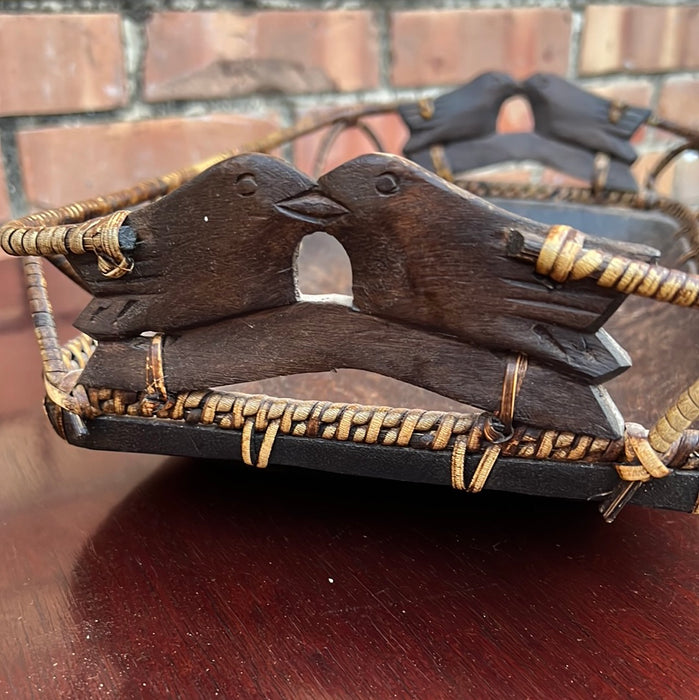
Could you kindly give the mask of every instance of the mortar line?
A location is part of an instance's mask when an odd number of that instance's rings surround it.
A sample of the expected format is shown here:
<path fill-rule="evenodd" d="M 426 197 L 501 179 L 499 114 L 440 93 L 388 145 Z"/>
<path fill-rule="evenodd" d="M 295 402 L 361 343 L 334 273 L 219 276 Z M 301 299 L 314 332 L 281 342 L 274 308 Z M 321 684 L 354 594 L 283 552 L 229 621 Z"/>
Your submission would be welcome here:
<path fill-rule="evenodd" d="M 11 119 L 6 119 L 0 130 L 0 149 L 2 153 L 2 162 L 5 172 L 11 212 L 11 217 L 16 218 L 26 213 L 28 209 L 24 188 L 15 128 Z"/>

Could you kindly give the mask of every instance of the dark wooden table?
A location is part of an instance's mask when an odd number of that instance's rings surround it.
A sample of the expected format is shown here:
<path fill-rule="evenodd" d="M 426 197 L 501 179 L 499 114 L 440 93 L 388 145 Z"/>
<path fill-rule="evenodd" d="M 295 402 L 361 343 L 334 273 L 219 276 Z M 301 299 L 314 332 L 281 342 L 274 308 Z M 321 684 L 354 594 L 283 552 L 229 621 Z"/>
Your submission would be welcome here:
<path fill-rule="evenodd" d="M 240 465 L 82 451 L 60 442 L 39 412 L 0 425 L 0 696 L 14 698 L 150 697 L 301 698 L 610 698 L 696 698 L 698 692 L 697 517 L 629 507 L 612 527 L 604 524 L 592 505 L 489 494 L 470 496 L 445 489 L 334 476 L 302 470 L 257 470 Z"/>

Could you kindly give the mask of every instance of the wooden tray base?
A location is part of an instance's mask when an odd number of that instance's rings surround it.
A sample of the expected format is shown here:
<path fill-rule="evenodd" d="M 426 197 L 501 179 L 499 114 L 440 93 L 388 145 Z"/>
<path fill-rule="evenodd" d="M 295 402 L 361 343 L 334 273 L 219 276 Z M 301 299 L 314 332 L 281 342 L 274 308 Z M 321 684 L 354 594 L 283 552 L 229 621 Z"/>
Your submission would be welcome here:
<path fill-rule="evenodd" d="M 101 416 L 82 424 L 75 416 L 47 401 L 47 411 L 55 429 L 72 445 L 98 450 L 149 453 L 211 459 L 223 459 L 238 463 L 241 452 L 241 431 L 189 424 L 185 422 L 126 416 Z M 270 460 L 272 464 L 393 480 L 444 485 L 451 485 L 450 450 L 433 451 L 391 446 L 374 446 L 279 434 L 275 441 Z M 601 502 L 618 485 L 619 479 L 613 464 L 514 459 L 502 457 L 498 462 L 485 485 L 485 489 L 532 495 Z M 699 498 L 699 472 L 678 470 L 669 476 L 646 483 L 635 493 L 631 504 L 693 513 Z M 481 455 L 466 455 L 465 474 L 467 483 L 476 469 Z M 259 451 L 261 439 L 259 434 L 255 447 Z"/>

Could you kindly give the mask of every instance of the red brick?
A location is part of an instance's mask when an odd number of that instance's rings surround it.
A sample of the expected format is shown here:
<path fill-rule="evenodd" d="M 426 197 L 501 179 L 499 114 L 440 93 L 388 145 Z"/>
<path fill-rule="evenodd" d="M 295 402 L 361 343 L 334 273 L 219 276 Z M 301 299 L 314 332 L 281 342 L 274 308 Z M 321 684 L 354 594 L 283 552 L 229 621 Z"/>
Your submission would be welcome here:
<path fill-rule="evenodd" d="M 619 80 L 601 85 L 590 85 L 584 86 L 590 91 L 598 95 L 607 99 L 620 101 L 633 106 L 644 107 L 649 107 L 651 103 L 653 92 L 653 87 L 649 80 Z"/>
<path fill-rule="evenodd" d="M 28 322 L 22 329 L 0 333 L 0 365 L 3 369 L 2 379 L 3 383 L 2 396 L 0 403 L 0 419 L 4 419 L 25 411 L 31 408 L 40 406 L 43 394 L 43 383 L 41 377 L 41 362 L 40 355 L 32 327 Z"/>
<path fill-rule="evenodd" d="M 663 195 L 673 197 L 693 207 L 699 206 L 699 156 L 695 153 L 690 151 L 677 158 L 661 175 L 656 182 L 656 191 Z M 666 151 L 655 151 L 641 155 L 633 166 L 632 170 L 640 183 L 644 184 L 647 176 Z"/>
<path fill-rule="evenodd" d="M 127 100 L 120 22 L 117 14 L 61 15 L 0 15 L 0 115 L 43 114 L 76 112 L 111 109 L 125 104 Z"/>
<path fill-rule="evenodd" d="M 20 259 L 6 254 L 0 250 L 0 331 L 5 328 L 14 328 L 29 320 L 29 316 Z M 49 285 L 51 300 L 56 314 L 73 319 L 89 300 L 89 296 L 47 262 L 44 267 Z M 2 195 L 5 190 L 2 170 L 0 168 L 0 221 L 9 218 L 9 204 L 6 210 L 2 209 Z"/>
<path fill-rule="evenodd" d="M 24 281 L 21 265 L 21 261 L 17 258 L 3 254 L 0 258 L 0 332 L 5 329 L 18 327 L 29 319 L 29 313 L 24 290 Z"/>
<path fill-rule="evenodd" d="M 673 196 L 683 202 L 695 208 L 699 206 L 699 157 L 696 152 L 685 152 L 675 163 L 673 177 Z"/>
<path fill-rule="evenodd" d="M 18 302 L 22 299 L 20 270 L 18 262 L 0 250 L 0 328 L 16 321 L 17 315 Z M 0 151 L 0 223 L 8 220 L 12 217 L 6 179 L 2 159 L 2 155 Z"/>
<path fill-rule="evenodd" d="M 61 204 L 127 187 L 142 179 L 162 174 L 259 138 L 276 128 L 273 121 L 234 115 L 215 114 L 204 117 L 184 119 L 176 118 L 71 127 L 54 127 L 20 132 L 17 137 L 26 197 L 32 206 L 39 207 Z"/>
<path fill-rule="evenodd" d="M 15 329 L 29 322 L 30 317 L 26 297 L 24 278 L 21 260 L 16 257 L 5 255 L 0 258 L 0 332 L 7 329 Z M 50 298 L 55 317 L 72 322 L 88 302 L 90 298 L 88 294 L 46 261 L 44 268 Z"/>
<path fill-rule="evenodd" d="M 661 116 L 684 125 L 699 128 L 699 79 L 685 78 L 670 78 L 664 84 L 661 91 L 659 106 L 659 112 Z"/>
<path fill-rule="evenodd" d="M 78 315 L 90 300 L 91 296 L 84 290 L 49 263 L 45 263 L 44 268 L 49 296 L 55 317 L 72 323 Z"/>
<path fill-rule="evenodd" d="M 323 173 L 359 155 L 376 150 L 375 146 L 369 138 L 357 129 L 350 129 L 340 135 L 331 150 L 322 168 Z M 408 136 L 408 130 L 401 118 L 397 114 L 374 115 L 363 120 L 373 130 L 381 142 L 385 152 L 400 154 Z M 294 160 L 296 167 L 307 173 L 312 174 L 317 152 L 324 136 L 329 130 L 325 129 L 297 140 L 294 145 Z"/>
<path fill-rule="evenodd" d="M 529 103 L 527 99 L 521 96 L 516 96 L 507 100 L 502 106 L 496 124 L 496 130 L 501 133 L 522 132 L 528 132 L 533 130 L 534 126 L 533 114 Z"/>
<path fill-rule="evenodd" d="M 603 74 L 620 72 L 639 73 L 668 71 L 699 68 L 699 7 L 664 6 L 660 7 L 642 6 L 593 5 L 586 8 L 579 67 L 581 75 Z"/>
<path fill-rule="evenodd" d="M 632 166 L 632 171 L 637 181 L 641 186 L 645 186 L 646 178 L 665 153 L 664 151 L 654 151 L 641 154 Z M 667 196 L 671 196 L 673 188 L 673 170 L 670 168 L 663 172 L 660 177 L 656 180 L 655 188 L 658 193 Z"/>
<path fill-rule="evenodd" d="M 327 91 L 351 91 L 378 86 L 378 45 L 376 29 L 369 11 L 271 11 L 256 13 L 230 12 L 173 12 L 155 13 L 147 27 L 148 47 L 145 62 L 145 99 L 151 101 L 174 99 L 207 98 L 263 92 L 297 93 Z"/>
<path fill-rule="evenodd" d="M 540 70 L 561 74 L 567 70 L 570 41 L 571 14 L 567 10 L 551 9 L 486 10 L 452 10 L 438 11 L 428 10 L 397 12 L 392 15 L 391 35 L 393 58 L 392 80 L 396 86 L 409 86 L 464 83 L 483 71 L 496 70 L 508 72 L 520 79 Z"/>

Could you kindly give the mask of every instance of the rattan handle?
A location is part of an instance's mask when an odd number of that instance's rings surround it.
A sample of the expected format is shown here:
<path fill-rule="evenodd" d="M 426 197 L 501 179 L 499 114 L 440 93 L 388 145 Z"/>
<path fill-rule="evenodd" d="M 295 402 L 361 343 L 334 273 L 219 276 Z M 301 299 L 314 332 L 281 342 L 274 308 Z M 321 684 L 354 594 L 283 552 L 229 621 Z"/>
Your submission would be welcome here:
<path fill-rule="evenodd" d="M 516 231 L 509 232 L 508 255 L 535 263 L 536 272 L 549 277 L 560 284 L 569 280 L 594 279 L 599 286 L 614 289 L 623 294 L 640 296 L 681 306 L 699 308 L 699 276 L 683 271 L 652 264 L 593 248 L 584 249 L 585 235 L 569 226 L 557 225 L 551 227 L 545 239 Z"/>
<path fill-rule="evenodd" d="M 37 256 L 48 257 L 57 255 L 95 253 L 100 271 L 108 277 L 120 277 L 132 270 L 133 262 L 125 255 L 125 251 L 132 250 L 135 243 L 133 233 L 122 234 L 122 228 L 129 211 L 119 210 L 110 214 L 79 223 L 48 226 L 42 225 L 41 215 L 10 222 L 0 229 L 0 247 L 8 254 L 18 256 Z"/>
<path fill-rule="evenodd" d="M 699 420 L 699 378 L 689 388 L 682 393 L 678 399 L 657 422 L 649 434 L 649 441 L 654 450 L 659 453 L 665 453 L 670 447 L 694 421 Z"/>

